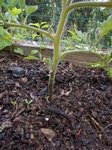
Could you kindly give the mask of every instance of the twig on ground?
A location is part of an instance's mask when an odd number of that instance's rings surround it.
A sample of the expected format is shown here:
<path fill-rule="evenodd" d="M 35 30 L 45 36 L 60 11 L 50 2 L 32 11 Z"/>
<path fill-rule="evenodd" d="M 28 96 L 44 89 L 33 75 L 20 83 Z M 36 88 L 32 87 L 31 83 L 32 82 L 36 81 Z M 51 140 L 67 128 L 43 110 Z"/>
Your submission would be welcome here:
<path fill-rule="evenodd" d="M 112 123 L 110 124 L 103 128 L 103 129 L 107 129 L 108 127 L 112 126 Z"/>
<path fill-rule="evenodd" d="M 80 136 L 82 129 L 79 129 L 76 135 L 76 139 L 77 138 Z"/>
<path fill-rule="evenodd" d="M 99 122 L 94 119 L 96 118 L 93 118 L 85 109 L 86 114 L 88 115 L 91 120 L 93 124 L 97 129 L 99 132 L 99 130 L 103 132 L 104 134 L 105 132 L 104 130 L 103 127 L 100 127 L 102 126 L 98 123 Z"/>

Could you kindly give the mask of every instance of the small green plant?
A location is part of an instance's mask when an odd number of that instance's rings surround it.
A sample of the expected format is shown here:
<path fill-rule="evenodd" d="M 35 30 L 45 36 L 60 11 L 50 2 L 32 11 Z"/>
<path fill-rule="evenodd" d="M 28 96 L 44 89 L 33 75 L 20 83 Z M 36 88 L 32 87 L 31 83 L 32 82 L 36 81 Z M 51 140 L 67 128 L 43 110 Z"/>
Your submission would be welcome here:
<path fill-rule="evenodd" d="M 107 71 L 108 76 L 111 78 L 112 78 L 112 68 L 109 68 Z"/>
<path fill-rule="evenodd" d="M 26 55 L 25 59 L 32 60 L 38 60 L 42 61 L 42 54 L 37 50 L 31 50 L 31 52 L 27 57 Z"/>
<path fill-rule="evenodd" d="M 112 28 L 112 20 L 110 15 L 104 22 L 101 22 L 100 21 L 98 29 L 97 27 L 94 33 L 92 32 L 94 31 L 82 32 L 77 30 L 76 26 L 74 26 L 74 30 L 68 30 L 68 31 L 70 34 L 70 38 L 66 39 L 70 41 L 69 46 L 70 49 L 70 45 L 74 50 L 73 44 L 75 44 L 75 47 L 78 49 L 83 50 L 87 50 L 96 51 L 94 52 L 99 53 L 100 58 L 101 56 L 102 61 L 96 62 L 88 65 L 95 68 L 104 68 L 106 70 L 109 77 L 112 78 L 112 52 L 111 54 L 109 50 L 107 50 L 107 51 L 100 54 L 101 51 L 102 53 L 102 45 L 100 43 L 104 37 L 104 36 L 108 34 L 108 33 Z M 92 34 L 94 34 L 94 38 L 93 39 Z M 102 55 L 103 54 L 105 55 Z"/>
<path fill-rule="evenodd" d="M 52 59 L 49 55 L 49 57 L 43 57 L 43 55 L 37 50 L 31 50 L 31 51 L 30 55 L 26 56 L 25 59 L 30 60 L 39 60 L 43 62 L 47 65 L 47 66 L 50 71 L 52 64 Z"/>
<path fill-rule="evenodd" d="M 105 56 L 100 55 L 100 57 L 101 57 L 103 61 L 98 62 L 91 64 L 91 67 L 99 68 L 103 68 L 107 70 L 107 73 L 110 78 L 112 78 L 112 65 L 111 67 L 112 63 L 111 65 L 112 61 L 112 53 L 108 54 L 103 55 Z"/>
<path fill-rule="evenodd" d="M 16 100 L 11 100 L 11 104 L 15 107 L 17 104 Z"/>
<path fill-rule="evenodd" d="M 26 99 L 24 100 L 28 107 L 29 106 L 30 106 L 33 101 L 32 99 Z"/>
<path fill-rule="evenodd" d="M 24 52 L 22 48 L 16 48 L 15 47 L 14 52 L 21 55 L 24 55 Z"/>
<path fill-rule="evenodd" d="M 3 132 L 4 128 L 3 126 L 0 126 L 0 133 Z"/>
<path fill-rule="evenodd" d="M 43 34 L 48 37 L 53 41 L 54 45 L 54 50 L 53 57 L 51 62 L 52 62 L 49 72 L 49 76 L 48 91 L 49 99 L 51 102 L 53 95 L 53 89 L 55 80 L 55 76 L 59 62 L 65 58 L 65 56 L 66 56 L 72 53 L 77 53 L 77 51 L 80 52 L 80 51 L 76 49 L 77 50 L 70 50 L 63 52 L 61 49 L 60 44 L 63 31 L 69 12 L 70 12 L 74 9 L 80 8 L 91 7 L 105 7 L 112 8 L 112 1 L 104 2 L 83 1 L 79 2 L 73 2 L 73 0 L 62 0 L 62 7 L 60 19 L 58 24 L 57 29 L 55 33 L 54 32 L 52 33 L 45 30 L 41 29 L 38 28 L 27 24 L 27 19 L 29 14 L 32 13 L 32 11 L 29 11 L 30 13 L 28 13 L 28 9 L 27 11 L 25 4 L 25 0 L 19 0 L 21 1 L 13 0 L 6 0 L 8 5 L 5 4 L 4 0 L 1 0 L 0 2 L 0 6 L 2 6 L 6 8 L 6 9 L 10 9 L 10 10 L 15 7 L 18 2 L 19 2 L 19 6 L 21 10 L 21 18 L 19 18 L 23 21 L 19 22 L 18 20 L 18 22 L 13 20 L 13 22 L 9 20 L 10 21 L 5 20 L 3 17 L 3 13 L 0 14 L 1 18 L 2 18 L 2 22 L 0 26 L 18 28 L 23 28 L 25 29 L 35 31 L 33 32 Z M 90 53 L 95 53 L 90 51 L 88 51 L 90 50 L 86 50 L 83 52 Z M 31 7 L 31 6 L 29 7 L 34 9 L 32 10 L 36 10 L 33 8 L 38 8 L 36 7 Z M 25 20 L 24 18 L 24 11 L 26 15 Z M 111 28 L 106 29 L 109 31 Z"/>

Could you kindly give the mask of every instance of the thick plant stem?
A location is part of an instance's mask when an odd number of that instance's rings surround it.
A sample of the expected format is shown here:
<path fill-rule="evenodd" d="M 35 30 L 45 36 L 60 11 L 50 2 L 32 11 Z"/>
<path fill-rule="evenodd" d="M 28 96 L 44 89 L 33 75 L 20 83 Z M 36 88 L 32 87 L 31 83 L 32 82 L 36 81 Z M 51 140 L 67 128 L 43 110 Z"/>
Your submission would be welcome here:
<path fill-rule="evenodd" d="M 62 58 L 71 52 L 62 52 L 60 48 L 60 42 L 64 27 L 66 23 L 67 17 L 70 11 L 71 11 L 75 8 L 79 8 L 92 7 L 105 7 L 112 8 L 112 0 L 111 0 L 107 2 L 101 2 L 85 1 L 77 2 L 73 3 L 73 0 L 62 0 L 62 10 L 58 26 L 55 34 L 52 34 L 44 30 L 40 29 L 37 28 L 29 25 L 19 24 L 6 22 L 2 16 L 0 15 L 3 21 L 3 22 L 0 26 L 9 27 L 23 28 L 29 30 L 31 30 L 37 33 L 38 32 L 45 35 L 51 39 L 52 41 L 53 39 L 54 46 L 53 61 L 50 74 L 48 86 L 48 90 L 49 100 L 52 101 L 53 93 L 53 89 L 55 77 L 55 72 L 56 74 L 58 64 L 61 59 Z"/>
<path fill-rule="evenodd" d="M 50 73 L 48 87 L 48 91 L 49 101 L 52 101 L 53 97 L 53 92 L 54 86 L 55 72 L 56 71 L 51 71 Z"/>
<path fill-rule="evenodd" d="M 54 82 L 55 78 L 55 74 L 57 70 L 57 67 L 60 60 L 59 61 L 60 57 L 59 58 L 61 51 L 59 51 L 60 47 L 60 41 L 63 29 L 66 21 L 67 15 L 67 13 L 65 9 L 65 5 L 67 1 L 65 0 L 65 2 L 63 1 L 64 3 L 63 4 L 62 11 L 59 23 L 57 28 L 56 35 L 54 37 L 54 53 L 53 58 L 52 71 L 50 73 L 48 88 L 49 101 L 52 101 L 53 97 Z"/>

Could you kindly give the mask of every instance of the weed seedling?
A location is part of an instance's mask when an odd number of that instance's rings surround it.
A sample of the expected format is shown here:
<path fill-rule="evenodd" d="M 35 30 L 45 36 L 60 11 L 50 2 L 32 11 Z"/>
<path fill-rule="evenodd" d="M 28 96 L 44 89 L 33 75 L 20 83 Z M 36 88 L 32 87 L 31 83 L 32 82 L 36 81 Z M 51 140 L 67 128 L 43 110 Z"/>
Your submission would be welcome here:
<path fill-rule="evenodd" d="M 0 126 L 0 133 L 3 132 L 4 128 L 3 126 Z"/>
<path fill-rule="evenodd" d="M 11 100 L 11 104 L 15 107 L 17 105 L 16 100 Z"/>
<path fill-rule="evenodd" d="M 24 101 L 26 104 L 28 108 L 28 110 L 30 106 L 33 101 L 32 99 L 25 99 Z"/>

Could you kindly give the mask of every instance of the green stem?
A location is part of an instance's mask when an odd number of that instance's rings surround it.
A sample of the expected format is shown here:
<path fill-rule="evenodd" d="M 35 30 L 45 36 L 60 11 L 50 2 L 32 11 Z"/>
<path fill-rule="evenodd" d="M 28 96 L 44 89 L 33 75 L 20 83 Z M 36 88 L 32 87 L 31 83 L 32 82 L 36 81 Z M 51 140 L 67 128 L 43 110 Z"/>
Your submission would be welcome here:
<path fill-rule="evenodd" d="M 54 41 L 54 53 L 53 57 L 54 55 L 53 62 L 53 70 L 54 72 L 57 68 L 57 66 L 59 62 L 59 58 L 61 51 L 59 50 L 60 48 L 60 41 L 63 29 L 66 22 L 67 14 L 67 13 L 63 7 L 62 11 L 59 23 L 57 28 L 56 35 Z"/>
<path fill-rule="evenodd" d="M 53 62 L 53 70 L 56 70 L 57 68 L 57 66 L 59 62 L 59 58 L 61 51 L 59 50 L 60 48 L 60 41 L 63 29 L 66 22 L 66 20 L 68 13 L 67 13 L 65 8 L 64 7 L 64 6 L 61 7 L 63 8 L 62 11 L 59 23 L 57 28 L 56 35 L 54 38 L 54 53 L 53 57 L 54 55 Z"/>
<path fill-rule="evenodd" d="M 24 28 L 30 30 L 34 30 L 32 31 L 38 32 L 47 36 L 51 39 L 54 40 L 54 36 L 46 31 L 45 31 L 41 29 L 36 28 L 28 25 L 24 25 L 11 23 L 5 23 L 2 25 L 1 26 L 9 27 L 13 27 Z"/>
<path fill-rule="evenodd" d="M 54 86 L 55 74 L 56 72 L 55 71 L 51 71 L 50 74 L 49 78 L 48 89 L 49 101 L 52 101 L 53 97 L 53 92 Z"/>
<path fill-rule="evenodd" d="M 67 3 L 67 5 L 70 5 L 70 2 L 71 4 L 73 0 L 68 0 Z"/>
<path fill-rule="evenodd" d="M 4 23 L 6 23 L 5 19 L 3 17 L 1 12 L 0 16 Z"/>
<path fill-rule="evenodd" d="M 105 2 L 93 2 L 89 1 L 86 1 L 82 2 L 76 2 L 67 7 L 67 12 L 68 12 L 74 9 L 75 8 L 80 8 L 93 7 L 105 7 L 112 8 L 112 2 L 111 1 Z"/>
<path fill-rule="evenodd" d="M 61 52 L 59 51 L 60 45 L 60 41 L 63 29 L 66 22 L 67 15 L 68 13 L 67 14 L 65 7 L 65 3 L 63 3 L 67 1 L 63 1 L 62 11 L 59 23 L 57 28 L 56 35 L 54 37 L 54 49 L 53 60 L 52 69 L 50 73 L 48 88 L 49 101 L 50 100 L 52 100 L 53 90 L 54 82 L 55 74 L 58 66 L 59 60 L 60 62 L 60 57 L 59 57 Z"/>

